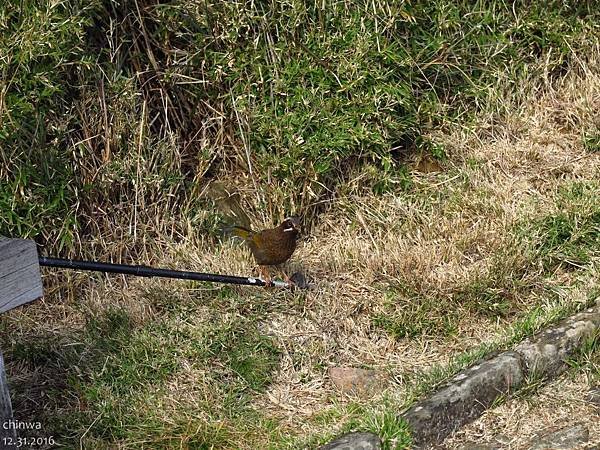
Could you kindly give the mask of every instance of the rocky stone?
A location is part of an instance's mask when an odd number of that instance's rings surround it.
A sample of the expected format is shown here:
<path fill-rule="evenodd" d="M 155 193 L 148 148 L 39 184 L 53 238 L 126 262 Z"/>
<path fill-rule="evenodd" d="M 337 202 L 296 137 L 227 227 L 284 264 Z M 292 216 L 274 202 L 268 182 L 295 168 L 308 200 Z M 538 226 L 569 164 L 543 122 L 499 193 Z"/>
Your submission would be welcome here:
<path fill-rule="evenodd" d="M 499 444 L 502 444 L 502 448 L 504 448 L 508 446 L 512 443 L 513 440 L 514 439 L 504 434 L 496 434 L 498 435 L 494 436 L 494 441 Z"/>
<path fill-rule="evenodd" d="M 379 372 L 372 370 L 348 367 L 333 367 L 329 369 L 329 376 L 332 382 L 342 393 L 363 396 L 372 396 L 377 393 L 382 391 L 385 387 L 386 383 L 385 377 Z"/>
<path fill-rule="evenodd" d="M 523 375 L 519 356 L 513 352 L 506 352 L 492 358 L 481 362 L 455 376 L 449 383 L 427 399 L 417 403 L 405 413 L 403 417 L 411 426 L 414 444 L 419 448 L 439 442 L 452 432 L 461 426 L 475 419 L 501 395 L 514 391 L 522 383 Z"/>
<path fill-rule="evenodd" d="M 599 385 L 592 387 L 586 396 L 586 401 L 587 401 L 593 405 L 597 411 L 598 412 L 600 412 L 600 385 Z"/>
<path fill-rule="evenodd" d="M 339 438 L 320 448 L 319 450 L 381 450 L 381 443 L 379 437 L 372 433 L 362 433 L 356 432 L 354 433 L 349 433 Z"/>
<path fill-rule="evenodd" d="M 567 368 L 565 361 L 573 354 L 583 340 L 593 335 L 600 325 L 599 305 L 564 320 L 557 326 L 541 332 L 519 344 L 514 350 L 523 357 L 527 373 L 535 372 L 540 375 L 553 376 L 558 374 Z"/>
<path fill-rule="evenodd" d="M 574 450 L 582 447 L 581 446 L 589 441 L 589 430 L 584 424 L 578 424 L 577 425 L 564 428 L 541 437 L 534 441 L 529 448 L 529 450 L 557 450 L 570 449 Z"/>

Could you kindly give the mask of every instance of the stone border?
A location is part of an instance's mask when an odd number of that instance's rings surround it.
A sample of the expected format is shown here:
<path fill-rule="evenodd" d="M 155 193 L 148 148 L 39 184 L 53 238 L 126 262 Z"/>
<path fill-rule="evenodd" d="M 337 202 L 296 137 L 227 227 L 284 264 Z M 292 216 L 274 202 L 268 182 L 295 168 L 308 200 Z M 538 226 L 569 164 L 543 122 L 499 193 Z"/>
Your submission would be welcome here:
<path fill-rule="evenodd" d="M 462 426 L 476 419 L 500 397 L 508 395 L 521 388 L 527 377 L 534 374 L 547 379 L 553 378 L 566 370 L 568 357 L 573 356 L 583 341 L 590 337 L 600 329 L 600 299 L 595 306 L 561 321 L 555 326 L 526 339 L 512 350 L 490 355 L 485 359 L 462 371 L 427 398 L 418 402 L 400 416 L 408 423 L 412 430 L 413 444 L 414 448 L 423 448 L 438 444 L 450 434 Z M 329 450 L 348 450 L 377 449 L 381 446 L 373 446 L 373 440 L 380 440 L 372 433 L 349 433 L 321 448 Z"/>

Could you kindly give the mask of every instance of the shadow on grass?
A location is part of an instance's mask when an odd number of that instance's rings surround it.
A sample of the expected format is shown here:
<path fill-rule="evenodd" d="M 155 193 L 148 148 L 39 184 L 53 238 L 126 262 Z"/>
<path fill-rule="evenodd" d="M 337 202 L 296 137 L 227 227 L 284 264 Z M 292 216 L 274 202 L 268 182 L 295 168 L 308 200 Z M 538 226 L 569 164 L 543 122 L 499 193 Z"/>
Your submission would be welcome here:
<path fill-rule="evenodd" d="M 266 388 L 279 364 L 279 352 L 271 337 L 260 335 L 252 318 L 239 316 L 223 317 L 215 315 L 209 322 L 195 325 L 193 311 L 175 313 L 141 325 L 125 309 L 111 309 L 90 320 L 80 329 L 40 333 L 24 333 L 13 345 L 4 344 L 15 417 L 20 420 L 42 422 L 39 436 L 53 436 L 61 445 L 78 446 L 83 435 L 87 446 L 100 448 L 116 441 L 142 441 L 154 445 L 186 445 L 195 448 L 210 448 L 232 442 L 232 435 L 257 426 L 273 430 L 277 427 L 247 405 L 252 395 Z M 169 385 L 181 379 L 186 388 L 173 390 Z"/>

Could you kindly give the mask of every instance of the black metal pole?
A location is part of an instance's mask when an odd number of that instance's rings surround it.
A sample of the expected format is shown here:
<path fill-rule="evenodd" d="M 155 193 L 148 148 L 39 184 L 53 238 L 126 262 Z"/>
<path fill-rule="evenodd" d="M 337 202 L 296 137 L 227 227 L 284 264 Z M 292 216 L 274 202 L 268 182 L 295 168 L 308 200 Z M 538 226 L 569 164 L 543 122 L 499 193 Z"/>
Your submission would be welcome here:
<path fill-rule="evenodd" d="M 44 257 L 40 256 L 39 263 L 41 266 L 83 270 L 148 277 L 160 277 L 223 283 L 242 285 L 261 286 L 265 286 L 266 283 L 260 278 L 223 275 L 165 269 L 159 269 L 145 266 L 141 266 L 74 260 Z M 273 285 L 279 287 L 289 287 L 288 284 L 282 281 L 274 280 Z"/>

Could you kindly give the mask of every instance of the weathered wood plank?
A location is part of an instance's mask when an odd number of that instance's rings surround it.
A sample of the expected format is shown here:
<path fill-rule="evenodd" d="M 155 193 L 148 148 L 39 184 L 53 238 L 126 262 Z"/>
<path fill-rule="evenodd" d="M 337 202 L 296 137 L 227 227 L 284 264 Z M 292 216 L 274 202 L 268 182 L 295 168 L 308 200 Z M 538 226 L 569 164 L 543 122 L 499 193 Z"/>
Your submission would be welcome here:
<path fill-rule="evenodd" d="M 38 255 L 35 242 L 30 240 L 18 239 L 9 239 L 0 237 L 0 314 L 26 303 L 35 300 L 43 295 L 41 275 L 39 268 Z"/>
<path fill-rule="evenodd" d="M 13 418 L 11 402 L 9 390 L 5 373 L 3 357 L 0 351 L 0 449 L 16 448 L 16 431 L 14 427 L 10 426 L 10 422 Z"/>

